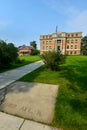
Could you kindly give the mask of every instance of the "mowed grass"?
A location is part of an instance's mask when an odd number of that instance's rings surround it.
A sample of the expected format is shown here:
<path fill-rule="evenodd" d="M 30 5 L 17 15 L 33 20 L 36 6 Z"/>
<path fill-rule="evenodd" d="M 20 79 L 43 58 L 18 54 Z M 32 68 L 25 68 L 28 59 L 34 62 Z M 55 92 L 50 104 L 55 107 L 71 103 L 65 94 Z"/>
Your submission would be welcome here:
<path fill-rule="evenodd" d="M 12 64 L 12 68 L 20 67 L 41 60 L 40 56 L 30 56 L 30 55 L 29 56 L 19 56 L 18 58 L 19 58 L 19 60 L 20 60 L 19 62 L 15 63 Z M 22 61 L 20 62 L 20 61 Z"/>
<path fill-rule="evenodd" d="M 12 69 L 26 65 L 37 61 L 41 60 L 40 56 L 32 56 L 28 55 L 30 56 L 20 56 L 18 57 L 19 61 L 18 59 L 16 63 L 14 61 L 8 68 L 0 69 L 0 72 L 2 72 Z"/>
<path fill-rule="evenodd" d="M 22 81 L 32 82 L 36 82 L 52 84 L 57 84 L 59 85 L 59 89 L 57 98 L 55 106 L 55 112 L 53 121 L 51 125 L 62 128 L 65 130 L 87 130 L 87 57 L 85 56 L 68 56 L 66 62 L 67 63 L 60 66 L 60 71 L 50 71 L 45 68 L 45 66 L 43 66 L 36 70 L 25 76 L 20 79 Z"/>

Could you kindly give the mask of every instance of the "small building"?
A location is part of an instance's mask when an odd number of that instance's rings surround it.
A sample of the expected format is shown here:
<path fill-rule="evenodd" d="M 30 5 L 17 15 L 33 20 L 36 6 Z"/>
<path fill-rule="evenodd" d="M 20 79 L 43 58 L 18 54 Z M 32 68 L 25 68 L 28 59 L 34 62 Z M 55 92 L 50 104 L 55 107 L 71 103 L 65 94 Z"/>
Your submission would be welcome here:
<path fill-rule="evenodd" d="M 30 46 L 22 45 L 24 46 L 20 46 L 18 49 L 18 54 L 19 56 L 30 55 L 30 53 L 35 49 L 31 46 Z"/>

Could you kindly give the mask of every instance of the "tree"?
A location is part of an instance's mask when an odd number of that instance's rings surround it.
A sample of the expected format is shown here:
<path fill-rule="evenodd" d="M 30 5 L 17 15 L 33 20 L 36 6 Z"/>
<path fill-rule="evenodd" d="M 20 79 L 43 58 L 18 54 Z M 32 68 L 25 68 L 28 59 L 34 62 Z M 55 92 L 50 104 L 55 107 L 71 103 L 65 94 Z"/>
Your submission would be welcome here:
<path fill-rule="evenodd" d="M 29 54 L 32 55 L 39 55 L 40 53 L 40 51 L 36 49 L 35 50 L 31 50 L 33 51 Z"/>
<path fill-rule="evenodd" d="M 45 63 L 47 68 L 51 70 L 58 70 L 59 69 L 59 65 L 65 62 L 65 57 L 66 59 L 65 55 L 64 55 L 59 51 L 55 52 L 57 51 L 49 51 L 44 53 L 41 55 L 41 56 L 44 61 L 44 63 Z"/>
<path fill-rule="evenodd" d="M 34 47 L 35 50 L 37 47 L 36 41 L 32 41 L 31 40 L 30 45 Z"/>
<path fill-rule="evenodd" d="M 81 54 L 83 55 L 87 55 L 87 36 L 85 36 L 82 38 L 81 45 Z"/>
<path fill-rule="evenodd" d="M 12 62 L 16 60 L 18 56 L 17 49 L 14 45 L 13 43 L 8 43 L 8 45 L 5 41 L 1 40 L 0 41 L 0 68 L 7 68 Z"/>

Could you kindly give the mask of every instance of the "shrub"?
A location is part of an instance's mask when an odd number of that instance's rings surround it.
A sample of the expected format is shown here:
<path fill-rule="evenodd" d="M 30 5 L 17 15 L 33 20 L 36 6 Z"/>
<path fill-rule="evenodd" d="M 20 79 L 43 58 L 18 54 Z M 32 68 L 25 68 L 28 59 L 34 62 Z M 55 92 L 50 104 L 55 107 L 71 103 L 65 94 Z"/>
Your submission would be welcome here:
<path fill-rule="evenodd" d="M 61 51 L 56 51 L 58 52 L 54 51 L 49 51 L 47 52 L 46 52 L 43 54 L 41 56 L 44 61 L 44 63 L 45 63 L 47 68 L 51 70 L 58 70 L 59 69 L 59 65 L 65 62 L 66 57 L 64 57 L 66 56 L 62 54 Z"/>

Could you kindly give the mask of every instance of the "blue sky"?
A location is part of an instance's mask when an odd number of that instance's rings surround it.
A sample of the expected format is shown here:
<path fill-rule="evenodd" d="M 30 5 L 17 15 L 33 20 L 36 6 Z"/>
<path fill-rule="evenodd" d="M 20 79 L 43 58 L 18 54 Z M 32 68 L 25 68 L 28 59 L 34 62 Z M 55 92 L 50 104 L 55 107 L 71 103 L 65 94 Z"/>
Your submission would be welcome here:
<path fill-rule="evenodd" d="M 24 44 L 29 45 L 30 41 L 36 40 L 38 47 L 39 50 L 39 40 L 40 34 L 47 34 L 54 33 L 56 30 L 56 26 L 58 26 L 58 31 L 68 32 L 72 32 L 79 31 L 83 32 L 83 36 L 86 35 L 87 35 L 87 0 L 0 0 L 0 39 L 4 40 L 8 42 L 11 42 L 15 44 L 15 46 L 19 46 Z"/>

